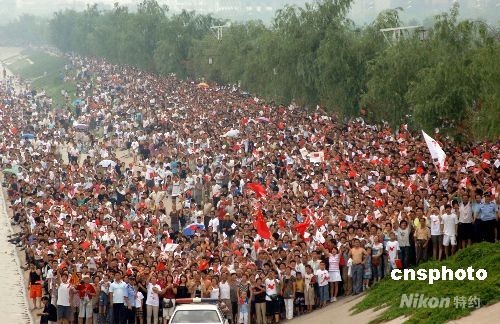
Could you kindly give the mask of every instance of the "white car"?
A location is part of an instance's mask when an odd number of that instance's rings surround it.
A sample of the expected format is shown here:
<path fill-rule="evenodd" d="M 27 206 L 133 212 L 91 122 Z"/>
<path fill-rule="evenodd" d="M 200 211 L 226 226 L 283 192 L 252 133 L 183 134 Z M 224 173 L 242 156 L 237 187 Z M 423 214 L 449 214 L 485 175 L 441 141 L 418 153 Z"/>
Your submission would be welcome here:
<path fill-rule="evenodd" d="M 171 318 L 170 324 L 229 324 L 228 320 L 224 316 L 217 304 L 209 303 L 204 303 L 203 301 L 193 298 L 192 303 L 177 303 Z"/>

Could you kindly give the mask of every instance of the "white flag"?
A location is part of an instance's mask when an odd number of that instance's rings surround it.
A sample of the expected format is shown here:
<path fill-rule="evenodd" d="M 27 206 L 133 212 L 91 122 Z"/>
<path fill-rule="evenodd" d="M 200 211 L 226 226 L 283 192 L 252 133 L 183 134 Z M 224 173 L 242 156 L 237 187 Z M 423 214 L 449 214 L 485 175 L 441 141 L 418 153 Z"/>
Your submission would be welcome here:
<path fill-rule="evenodd" d="M 322 244 L 326 241 L 322 233 L 318 230 L 317 230 L 315 235 L 314 238 L 315 241 L 320 243 Z"/>
<path fill-rule="evenodd" d="M 446 171 L 445 170 L 445 163 L 446 155 L 437 141 L 436 141 L 428 135 L 422 130 L 423 136 L 427 145 L 432 158 L 434 163 L 440 172 Z"/>
<path fill-rule="evenodd" d="M 313 152 L 309 153 L 309 158 L 311 163 L 322 163 L 324 160 L 324 153 L 323 151 L 319 151 L 317 152 Z"/>
<path fill-rule="evenodd" d="M 179 244 L 167 243 L 164 248 L 164 251 L 167 252 L 174 252 Z"/>

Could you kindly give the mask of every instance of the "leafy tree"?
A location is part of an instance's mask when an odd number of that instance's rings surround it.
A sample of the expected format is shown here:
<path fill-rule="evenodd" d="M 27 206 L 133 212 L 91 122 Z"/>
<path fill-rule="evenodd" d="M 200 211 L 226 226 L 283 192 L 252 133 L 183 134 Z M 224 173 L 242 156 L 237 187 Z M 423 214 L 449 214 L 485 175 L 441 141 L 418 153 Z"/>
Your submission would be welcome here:
<path fill-rule="evenodd" d="M 475 69 L 480 77 L 480 92 L 478 98 L 474 103 L 472 107 L 471 125 L 472 133 L 476 139 L 496 139 L 500 138 L 500 101 L 498 89 L 500 89 L 500 68 L 497 60 L 500 55 L 500 48 L 498 42 L 489 36 L 486 46 L 476 50 L 473 55 L 471 69 Z M 483 33 L 487 32 L 483 30 Z"/>
<path fill-rule="evenodd" d="M 404 122 L 415 128 L 422 128 L 431 132 L 436 126 L 456 138 L 484 138 L 497 139 L 499 134 L 498 90 L 499 86 L 498 47 L 498 32 L 482 23 L 473 21 L 458 21 L 458 5 L 449 12 L 425 20 L 427 37 L 423 41 L 417 31 L 389 44 L 379 29 L 401 26 L 400 8 L 382 11 L 371 24 L 359 27 L 346 17 L 353 0 L 322 0 L 301 7 L 287 6 L 277 12 L 271 27 L 257 21 L 234 24 L 224 29 L 222 39 L 217 40 L 212 27 L 227 23 L 209 16 L 185 11 L 178 14 L 171 14 L 155 0 L 144 0 L 139 4 L 137 12 L 129 12 L 127 8 L 116 4 L 112 10 L 100 12 L 94 4 L 82 12 L 67 10 L 56 13 L 49 23 L 49 34 L 53 44 L 62 50 L 103 57 L 115 63 L 131 65 L 162 74 L 174 73 L 181 78 L 203 78 L 225 84 L 240 83 L 243 88 L 271 100 L 285 104 L 294 101 L 305 106 L 321 105 L 347 117 L 358 116 L 361 107 L 369 120 L 376 122 L 384 120 L 396 126 Z M 31 30 L 23 38 L 35 33 Z M 35 26 L 29 19 L 25 23 Z"/>
<path fill-rule="evenodd" d="M 424 68 L 419 71 L 416 79 L 412 81 L 406 97 L 413 110 L 415 122 L 424 129 L 431 130 L 438 127 L 444 127 L 447 133 L 456 137 L 461 136 L 467 136 L 468 130 L 466 124 L 473 107 L 480 97 L 481 89 L 481 75 L 478 68 L 473 63 L 474 53 L 478 47 L 482 48 L 487 40 L 487 35 L 483 33 L 478 33 L 478 25 L 470 21 L 458 21 L 458 6 L 454 6 L 450 12 L 438 16 L 430 38 L 428 42 L 428 50 L 437 59 L 435 64 Z"/>

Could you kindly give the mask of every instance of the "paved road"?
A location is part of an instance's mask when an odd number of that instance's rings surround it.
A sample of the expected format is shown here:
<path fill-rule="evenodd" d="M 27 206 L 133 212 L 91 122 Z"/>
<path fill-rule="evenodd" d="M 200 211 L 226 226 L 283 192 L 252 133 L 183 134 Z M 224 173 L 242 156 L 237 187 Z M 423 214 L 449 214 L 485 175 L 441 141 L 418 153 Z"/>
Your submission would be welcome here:
<path fill-rule="evenodd" d="M 376 318 L 384 310 L 382 309 L 377 311 L 369 310 L 353 315 L 351 309 L 355 305 L 359 302 L 361 297 L 352 297 L 340 298 L 338 301 L 328 305 L 324 308 L 296 318 L 286 323 L 295 324 L 307 323 L 316 324 L 335 324 L 339 323 L 358 324 L 365 324 Z M 398 324 L 404 321 L 401 319 L 397 319 L 390 322 L 393 324 Z"/>

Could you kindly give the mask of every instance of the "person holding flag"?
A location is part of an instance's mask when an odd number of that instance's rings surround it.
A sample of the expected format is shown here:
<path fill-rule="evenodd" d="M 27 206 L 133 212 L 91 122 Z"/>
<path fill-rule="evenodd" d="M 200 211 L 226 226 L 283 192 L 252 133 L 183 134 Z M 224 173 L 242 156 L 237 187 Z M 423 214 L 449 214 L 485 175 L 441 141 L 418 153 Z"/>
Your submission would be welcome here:
<path fill-rule="evenodd" d="M 444 172 L 446 169 L 446 155 L 441 146 L 438 142 L 431 137 L 422 130 L 422 133 L 427 146 L 431 155 L 433 162 L 436 166 L 440 172 Z"/>

